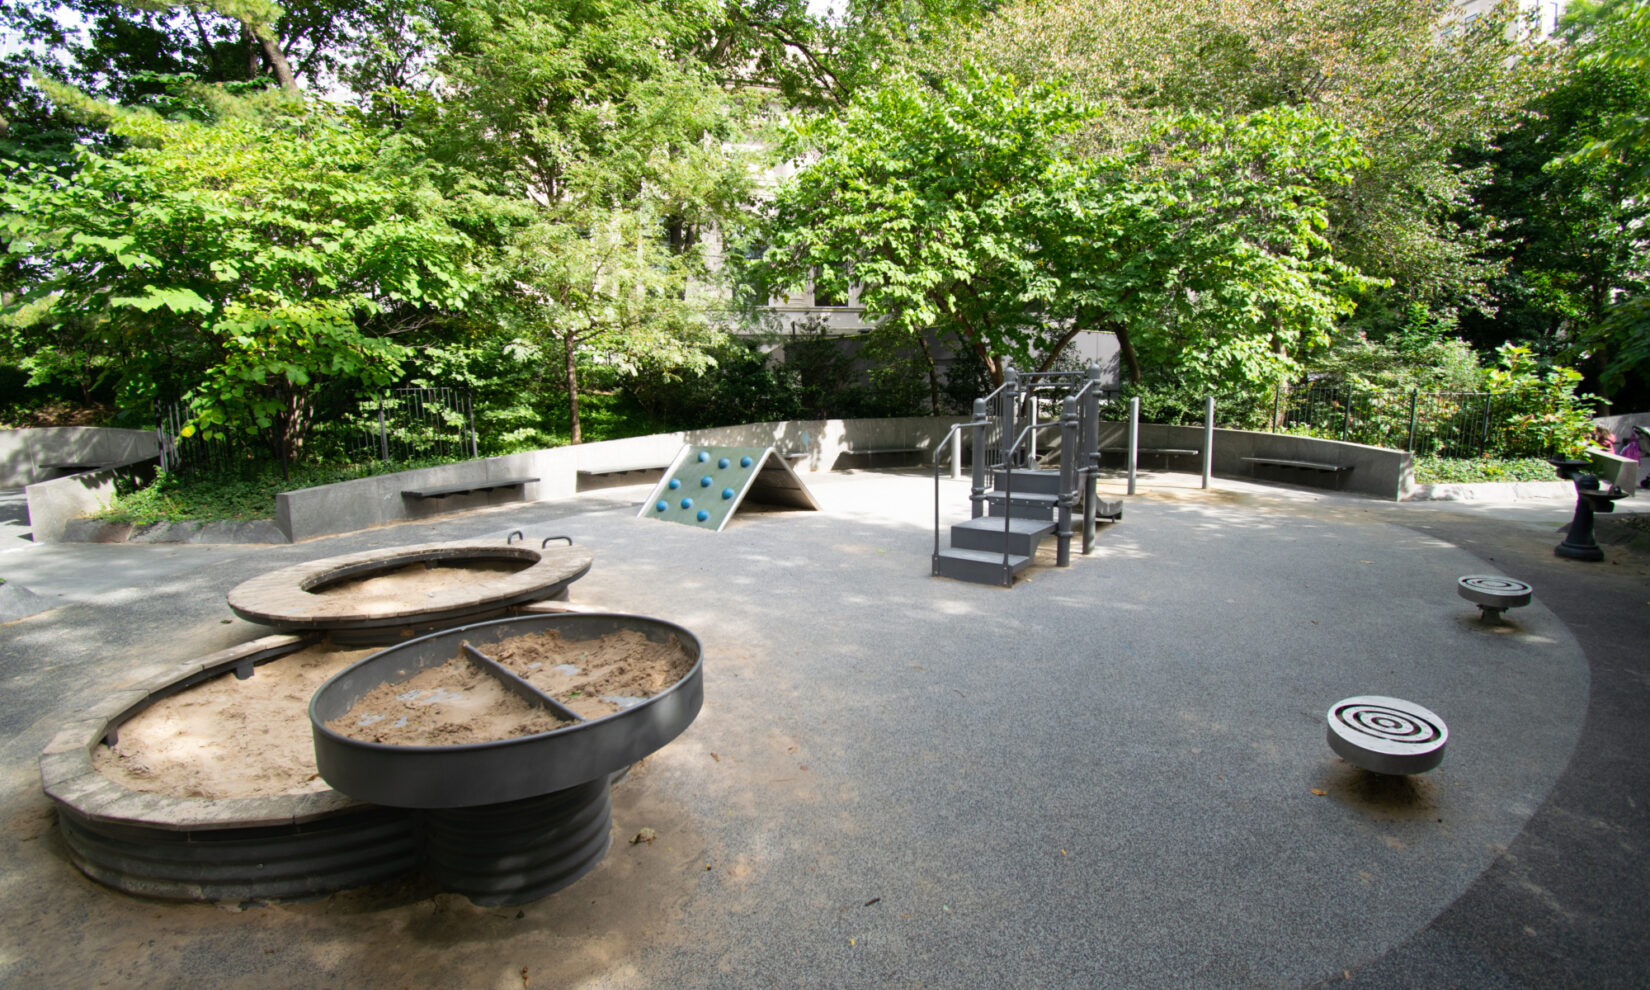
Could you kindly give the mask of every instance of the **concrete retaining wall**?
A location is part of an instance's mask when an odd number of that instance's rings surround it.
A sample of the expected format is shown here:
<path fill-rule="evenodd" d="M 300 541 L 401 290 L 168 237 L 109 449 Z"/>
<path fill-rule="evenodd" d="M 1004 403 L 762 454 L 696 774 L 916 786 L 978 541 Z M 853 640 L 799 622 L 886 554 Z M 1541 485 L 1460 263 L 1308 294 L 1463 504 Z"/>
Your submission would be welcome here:
<path fill-rule="evenodd" d="M 102 469 L 158 456 L 159 451 L 157 439 L 152 431 L 91 427 L 52 427 L 0 431 L 0 487 L 20 487 L 62 476 L 67 472 L 46 465 L 94 465 Z"/>
<path fill-rule="evenodd" d="M 770 446 L 807 455 L 792 464 L 800 471 L 837 470 L 853 448 L 916 447 L 931 450 L 959 418 L 913 418 L 806 421 L 755 424 L 652 435 L 520 453 L 378 476 L 277 495 L 275 524 L 287 538 L 296 541 L 519 500 L 515 491 L 509 489 L 436 499 L 419 499 L 402 496 L 402 490 L 512 477 L 535 477 L 522 494 L 528 501 L 566 498 L 577 492 L 579 472 L 599 473 L 665 467 L 684 444 L 735 446 Z"/>
<path fill-rule="evenodd" d="M 1625 441 L 1634 426 L 1643 426 L 1650 430 L 1650 412 L 1639 412 L 1596 418 L 1592 421 L 1597 425 L 1604 426 L 1617 436 L 1618 440 Z"/>
<path fill-rule="evenodd" d="M 1252 477 L 1251 465 L 1241 459 L 1245 457 L 1265 457 L 1347 465 L 1354 467 L 1340 479 L 1340 490 L 1365 493 L 1394 501 L 1413 485 L 1413 459 L 1408 452 L 1331 440 L 1271 433 L 1218 428 L 1214 430 L 1212 473 L 1232 477 Z M 1204 427 L 1140 424 L 1140 448 L 1202 449 Z M 1103 423 L 1100 427 L 1100 447 L 1127 446 L 1127 423 Z M 1289 473 L 1294 483 L 1311 484 L 1319 480 L 1326 489 L 1336 483 L 1329 473 L 1298 471 Z M 1201 472 L 1201 457 L 1181 459 L 1186 470 Z M 1262 480 L 1280 477 L 1263 469 Z"/>
<path fill-rule="evenodd" d="M 578 474 L 664 468 L 683 445 L 768 446 L 805 455 L 792 463 L 800 471 L 833 471 L 855 465 L 854 450 L 918 448 L 916 463 L 931 464 L 931 454 L 953 424 L 965 421 L 956 417 L 798 421 L 753 424 L 660 434 L 513 454 L 379 476 L 280 494 L 276 500 L 275 525 L 286 539 L 298 541 L 519 500 L 511 489 L 421 500 L 402 495 L 403 490 L 513 477 L 537 477 L 520 495 L 529 501 L 565 498 L 578 492 Z M 1213 471 L 1223 476 L 1246 477 L 1252 474 L 1242 457 L 1261 456 L 1353 465 L 1354 470 L 1342 478 L 1341 489 L 1397 500 L 1413 486 L 1412 460 L 1407 453 L 1336 441 L 1219 428 L 1215 431 Z M 115 475 L 142 467 L 127 463 L 121 467 L 28 486 L 35 541 L 61 540 L 68 520 L 99 510 L 112 494 Z M 1201 448 L 1203 431 L 1200 426 L 1141 425 L 1141 447 Z M 1125 423 L 1101 424 L 1101 446 L 1121 446 L 1127 441 Z M 1199 471 L 1202 463 L 1188 458 L 1187 470 Z M 1302 471 L 1300 481 L 1310 483 L 1315 478 Z M 141 431 L 116 431 L 145 436 Z"/>

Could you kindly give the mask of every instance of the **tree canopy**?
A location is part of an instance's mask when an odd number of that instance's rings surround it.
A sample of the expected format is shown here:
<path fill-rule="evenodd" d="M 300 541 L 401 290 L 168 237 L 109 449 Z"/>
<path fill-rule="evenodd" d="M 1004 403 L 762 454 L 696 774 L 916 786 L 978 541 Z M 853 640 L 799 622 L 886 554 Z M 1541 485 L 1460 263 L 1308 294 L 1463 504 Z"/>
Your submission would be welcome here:
<path fill-rule="evenodd" d="M 1228 386 L 1271 382 L 1295 369 L 1292 352 L 1324 342 L 1336 318 L 1351 309 L 1351 294 L 1372 284 L 1330 255 L 1323 185 L 1346 181 L 1363 156 L 1344 130 L 1304 110 L 1264 110 L 1224 122 L 1195 115 L 1164 118 L 1112 155 L 1082 154 L 1081 141 L 1099 111 L 1048 83 L 1019 88 L 1006 76 L 972 70 L 931 87 L 906 74 L 852 102 L 844 115 L 809 125 L 797 134 L 800 173 L 776 193 L 761 275 L 780 286 L 858 280 L 867 311 L 909 331 L 938 325 L 979 356 L 994 379 L 1001 381 L 1000 355 L 1026 366 L 1048 367 L 1078 331 L 1102 328 L 1118 334 L 1131 380 L 1139 380 L 1142 360 L 1167 363 Z"/>

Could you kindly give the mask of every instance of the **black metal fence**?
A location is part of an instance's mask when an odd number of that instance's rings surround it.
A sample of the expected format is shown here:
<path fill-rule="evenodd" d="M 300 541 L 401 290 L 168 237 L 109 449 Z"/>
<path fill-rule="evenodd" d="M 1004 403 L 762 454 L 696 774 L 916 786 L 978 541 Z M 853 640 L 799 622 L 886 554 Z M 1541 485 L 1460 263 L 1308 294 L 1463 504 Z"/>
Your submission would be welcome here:
<path fill-rule="evenodd" d="M 392 388 L 373 393 L 341 392 L 316 397 L 313 425 L 305 445 L 325 458 L 351 462 L 377 460 L 388 461 L 453 460 L 477 457 L 479 445 L 471 395 L 467 388 Z M 256 435 L 225 432 L 209 437 L 185 429 L 195 420 L 196 410 L 188 402 L 155 403 L 156 434 L 160 444 L 162 471 L 182 474 L 278 463 L 280 454 Z"/>
<path fill-rule="evenodd" d="M 1446 392 L 1438 391 L 1380 392 L 1341 386 L 1279 388 L 1274 392 L 1271 422 L 1273 431 L 1310 433 L 1316 436 L 1445 457 L 1474 457 L 1489 453 L 1529 456 L 1548 456 L 1558 451 L 1543 448 L 1545 443 L 1514 427 L 1519 418 L 1538 412 L 1539 396 L 1488 392 Z"/>
<path fill-rule="evenodd" d="M 343 451 L 349 460 L 407 461 L 429 459 L 447 460 L 478 457 L 478 444 L 471 394 L 467 389 L 439 388 L 400 388 L 384 390 L 375 395 L 357 398 L 352 409 L 333 426 L 341 435 Z"/>

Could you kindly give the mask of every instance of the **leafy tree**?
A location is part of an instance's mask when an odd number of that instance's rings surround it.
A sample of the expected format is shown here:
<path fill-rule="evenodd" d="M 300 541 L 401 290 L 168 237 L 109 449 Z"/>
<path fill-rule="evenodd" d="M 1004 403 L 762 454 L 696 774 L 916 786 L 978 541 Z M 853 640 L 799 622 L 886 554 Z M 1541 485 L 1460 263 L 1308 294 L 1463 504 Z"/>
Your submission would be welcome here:
<path fill-rule="evenodd" d="M 657 373 L 692 373 L 706 367 L 705 349 L 716 338 L 689 286 L 708 280 L 703 231 L 738 208 L 746 196 L 746 174 L 731 146 L 734 110 L 703 64 L 683 57 L 708 23 L 705 11 L 661 2 L 607 5 L 546 0 L 490 0 L 482 3 L 441 3 L 435 9 L 448 46 L 437 65 L 447 97 L 408 128 L 428 140 L 435 152 L 480 182 L 493 198 L 502 250 L 497 317 L 514 334 L 555 348 L 564 367 L 572 436 L 579 443 L 579 352 L 591 351 L 627 368 L 645 363 Z"/>
<path fill-rule="evenodd" d="M 1454 148 L 1503 132 L 1547 81 L 1553 50 L 1526 30 L 1514 3 L 1504 3 L 1463 22 L 1453 0 L 1381 0 L 1352 4 L 1336 0 L 1172 0 L 1044 0 L 1001 7 L 979 29 L 947 36 L 922 57 L 956 79 L 976 60 L 1023 79 L 1056 82 L 1105 110 L 1085 134 L 1092 154 L 1114 153 L 1142 137 L 1161 113 L 1192 112 L 1221 119 L 1269 108 L 1302 108 L 1346 129 L 1368 156 L 1348 178 L 1323 184 L 1332 219 L 1327 235 L 1337 257 L 1373 277 L 1393 280 L 1390 304 L 1369 309 L 1402 322 L 1412 300 L 1434 307 L 1473 302 L 1492 269 L 1479 257 L 1486 235 L 1472 214 L 1472 194 L 1484 176 L 1452 163 Z"/>
<path fill-rule="evenodd" d="M 104 107 L 110 129 L 130 144 L 112 155 L 82 148 L 70 175 L 24 165 L 0 189 L 0 238 L 25 267 L 8 311 L 17 329 L 14 347 L 89 365 L 118 382 L 123 405 L 138 408 L 157 395 L 189 388 L 201 404 L 198 426 L 211 430 L 257 429 L 276 450 L 296 457 L 309 427 L 313 389 L 325 378 L 379 385 L 394 378 L 406 349 L 390 335 L 422 321 L 430 311 L 464 306 L 475 284 L 465 269 L 469 241 L 448 221 L 453 206 L 436 191 L 423 164 L 394 141 L 324 107 L 279 103 L 209 125 Z"/>
<path fill-rule="evenodd" d="M 1180 367 L 1208 382 L 1270 382 L 1294 372 L 1293 351 L 1322 344 L 1333 322 L 1370 283 L 1328 255 L 1324 185 L 1343 180 L 1362 160 L 1355 144 L 1338 128 L 1302 111 L 1262 111 L 1223 124 L 1195 116 L 1162 122 L 1118 156 L 1079 156 L 1074 145 L 1094 111 L 1047 84 L 1019 89 L 1006 77 L 974 72 L 931 88 L 906 75 L 855 101 L 841 118 L 808 124 L 799 135 L 815 159 L 776 194 L 769 230 L 770 247 L 755 272 L 757 284 L 799 285 L 812 272 L 829 287 L 851 270 L 868 313 L 911 335 L 933 326 L 958 338 L 1000 383 L 1002 356 L 1026 367 L 1048 367 L 1081 329 L 1117 332 L 1131 380 L 1139 381 L 1143 360 Z"/>
<path fill-rule="evenodd" d="M 719 19 L 707 25 L 697 54 L 725 78 L 743 86 L 773 89 L 789 108 L 840 110 L 860 91 L 878 84 L 885 72 L 948 28 L 975 22 L 988 5 L 980 0 L 850 0 L 822 13 L 804 0 L 728 0 Z"/>
<path fill-rule="evenodd" d="M 1603 3 L 1577 3 L 1569 13 L 1571 34 L 1582 46 L 1581 68 L 1594 72 L 1611 75 L 1642 87 L 1650 80 L 1650 0 L 1611 0 Z M 1638 162 L 1637 180 L 1650 180 L 1650 113 L 1641 102 L 1597 121 L 1588 143 L 1571 154 L 1575 160 L 1609 159 Z"/>
<path fill-rule="evenodd" d="M 1606 389 L 1623 398 L 1650 396 L 1650 331 L 1642 312 L 1650 277 L 1644 261 L 1650 246 L 1650 174 L 1637 156 L 1613 153 L 1605 136 L 1650 113 L 1650 73 L 1598 57 L 1621 19 L 1613 16 L 1599 29 L 1596 13 L 1572 24 L 1574 66 L 1561 85 L 1532 105 L 1532 112 L 1519 126 L 1499 138 L 1485 158 L 1493 180 L 1479 198 L 1484 209 L 1500 219 L 1497 250 L 1506 272 L 1492 283 L 1495 314 L 1465 321 L 1477 340 L 1490 345 L 1509 340 L 1529 346 L 1546 359 L 1578 362 Z"/>

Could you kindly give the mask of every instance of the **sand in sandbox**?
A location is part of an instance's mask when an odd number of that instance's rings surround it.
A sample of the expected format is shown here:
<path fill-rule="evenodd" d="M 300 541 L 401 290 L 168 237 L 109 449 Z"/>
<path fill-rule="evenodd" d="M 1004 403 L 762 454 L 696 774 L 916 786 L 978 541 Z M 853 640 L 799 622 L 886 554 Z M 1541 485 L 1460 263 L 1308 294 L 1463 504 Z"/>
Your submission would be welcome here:
<path fill-rule="evenodd" d="M 626 629 L 586 640 L 566 639 L 556 630 L 510 637 L 478 649 L 585 719 L 594 719 L 628 708 L 655 695 L 681 680 L 692 668 L 695 660 L 674 636 L 664 642 L 652 641 L 640 630 Z"/>
<path fill-rule="evenodd" d="M 309 593 L 323 597 L 346 599 L 364 614 L 405 609 L 410 602 L 433 597 L 448 588 L 518 572 L 531 565 L 529 561 L 504 559 L 469 559 L 460 563 L 427 565 L 416 563 L 366 577 L 343 581 Z"/>
<path fill-rule="evenodd" d="M 547 732 L 568 724 L 547 708 L 538 708 L 508 689 L 466 656 L 460 655 L 436 667 L 427 668 L 405 681 L 382 684 L 367 693 L 341 717 L 327 722 L 326 728 L 352 739 L 396 745 L 453 745 L 498 740 Z"/>
<path fill-rule="evenodd" d="M 320 643 L 256 667 L 254 676 L 244 682 L 227 673 L 153 704 L 120 726 L 115 747 L 99 746 L 93 752 L 93 765 L 101 774 L 132 790 L 173 796 L 221 799 L 298 794 L 328 789 L 317 773 L 307 707 L 312 695 L 326 679 L 374 651 L 370 649 L 341 649 Z"/>

